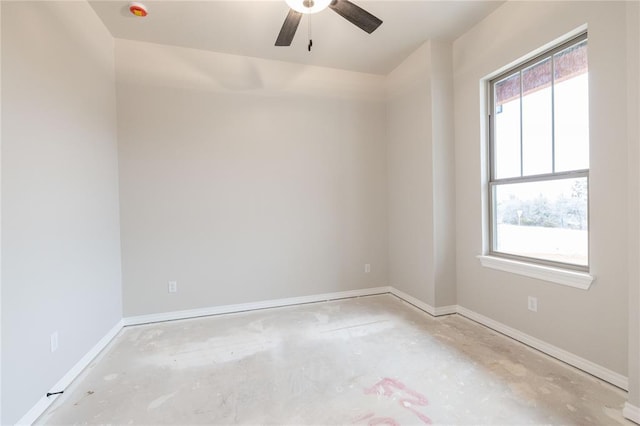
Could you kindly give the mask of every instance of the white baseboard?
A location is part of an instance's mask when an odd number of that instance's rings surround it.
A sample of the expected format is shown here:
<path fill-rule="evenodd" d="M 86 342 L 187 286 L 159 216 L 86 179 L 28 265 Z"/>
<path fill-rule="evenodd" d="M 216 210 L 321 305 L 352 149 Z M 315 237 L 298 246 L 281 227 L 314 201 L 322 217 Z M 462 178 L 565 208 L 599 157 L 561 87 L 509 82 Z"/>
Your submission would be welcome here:
<path fill-rule="evenodd" d="M 628 402 L 626 402 L 624 407 L 623 410 L 623 416 L 628 419 L 640 425 L 640 407 L 636 406 L 633 405 Z"/>
<path fill-rule="evenodd" d="M 408 303 L 424 311 L 433 316 L 438 316 L 451 314 L 455 314 L 457 311 L 457 305 L 452 305 L 440 307 L 434 307 L 404 292 L 393 287 L 389 287 L 390 293 L 402 299 Z"/>
<path fill-rule="evenodd" d="M 628 378 L 622 375 L 562 349 L 494 320 L 477 313 L 461 306 L 458 306 L 457 313 L 523 343 L 549 355 L 625 390 L 628 390 Z"/>
<path fill-rule="evenodd" d="M 347 298 L 389 293 L 391 292 L 391 287 L 385 286 L 380 287 L 304 296 L 238 304 L 169 312 L 128 317 L 123 318 L 123 322 L 125 326 L 137 325 L 151 323 L 223 314 L 294 305 L 327 301 Z"/>
<path fill-rule="evenodd" d="M 50 392 L 58 392 L 67 388 L 80 374 L 98 355 L 116 336 L 123 327 L 123 321 L 121 320 L 107 332 L 103 338 L 99 341 L 71 368 L 50 390 Z M 15 425 L 32 425 L 60 395 L 53 395 L 49 397 L 43 396 L 38 401 Z"/>

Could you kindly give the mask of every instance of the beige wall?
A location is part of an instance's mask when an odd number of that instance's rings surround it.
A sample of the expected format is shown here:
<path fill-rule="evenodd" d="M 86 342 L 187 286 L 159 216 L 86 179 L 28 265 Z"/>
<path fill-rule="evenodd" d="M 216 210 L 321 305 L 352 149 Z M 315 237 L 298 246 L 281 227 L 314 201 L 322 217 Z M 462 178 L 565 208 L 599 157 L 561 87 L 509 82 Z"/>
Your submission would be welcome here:
<path fill-rule="evenodd" d="M 125 316 L 180 310 L 357 289 L 387 285 L 387 246 L 385 128 L 382 77 L 136 42 L 117 40 L 116 49 L 123 267 Z M 177 280 L 179 292 L 169 295 L 166 283 Z M 371 273 L 364 273 L 364 264 L 371 263 Z"/>
<path fill-rule="evenodd" d="M 122 318 L 117 170 L 117 156 L 113 40 L 86 2 L 2 2 L 2 13 L 2 281 L 2 424 L 11 424 L 17 421 Z M 50 334 L 59 332 L 59 350 L 50 352 Z"/>
<path fill-rule="evenodd" d="M 433 229 L 433 239 L 432 243 L 434 252 L 433 278 L 434 284 L 434 307 L 456 305 L 455 237 L 455 204 L 455 167 L 453 106 L 453 74 L 452 43 L 431 40 L 431 66 L 432 158 L 431 171 L 433 179 L 432 199 L 433 221 L 431 225 Z"/>
<path fill-rule="evenodd" d="M 2 188 L 2 84 L 0 84 L 0 188 Z M 2 245 L 0 242 L 0 319 L 2 319 Z M 2 421 L 2 364 L 2 349 L 0 346 L 0 424 Z M 2 3 L 0 0 L 0 46 L 2 45 Z M 2 81 L 2 48 L 0 47 L 0 82 Z M 2 192 L 0 189 L 0 224 L 2 223 Z M 2 326 L 0 323 L 0 344 L 2 341 Z M 2 241 L 2 226 L 0 225 L 0 241 Z"/>
<path fill-rule="evenodd" d="M 1 189 L 2 177 L 1 179 L 2 173 L 2 155 L 1 157 L 2 149 L 2 85 L 0 84 L 0 187 Z M 2 244 L 0 243 L 0 320 L 2 317 L 2 308 L 3 304 L 2 299 Z M 0 82 L 2 81 L 2 57 L 1 53 L 2 39 L 2 3 L 0 0 Z M 3 418 L 2 407 L 2 378 L 1 380 L 2 372 L 2 351 L 0 346 L 0 424 Z M 2 223 L 2 192 L 0 189 L 0 224 Z M 0 323 L 0 342 L 2 342 L 2 328 Z M 2 237 L 2 226 L 0 225 L 0 241 Z"/>
<path fill-rule="evenodd" d="M 623 375 L 627 374 L 628 304 L 627 215 L 627 156 L 626 75 L 625 22 L 625 2 L 508 2 L 454 43 L 455 120 L 456 138 L 457 295 L 460 305 L 598 364 Z M 585 24 L 589 26 L 589 40 L 591 144 L 590 193 L 590 249 L 591 271 L 597 278 L 590 290 L 585 291 L 481 267 L 475 256 L 483 253 L 483 228 L 486 224 L 485 133 L 480 80 Z M 528 295 L 538 297 L 538 313 L 527 311 Z"/>
<path fill-rule="evenodd" d="M 640 246 L 640 209 L 638 203 L 640 199 L 640 175 L 639 171 L 640 159 L 640 98 L 640 2 L 627 2 L 627 22 L 628 86 L 628 96 L 629 184 L 629 301 L 628 307 L 629 311 L 629 402 L 640 410 Z"/>
<path fill-rule="evenodd" d="M 433 295 L 433 278 L 431 274 L 434 266 L 432 193 L 433 179 L 429 165 L 434 162 L 431 143 L 432 123 L 431 117 L 430 46 L 428 41 L 415 51 L 387 77 L 387 139 L 389 234 L 389 284 L 433 306 L 435 302 Z"/>
<path fill-rule="evenodd" d="M 453 143 L 453 97 L 451 43 L 427 41 L 387 76 L 387 144 L 389 215 L 389 250 L 390 284 L 435 308 L 455 304 L 455 219 L 451 213 L 455 208 L 455 193 Z"/>

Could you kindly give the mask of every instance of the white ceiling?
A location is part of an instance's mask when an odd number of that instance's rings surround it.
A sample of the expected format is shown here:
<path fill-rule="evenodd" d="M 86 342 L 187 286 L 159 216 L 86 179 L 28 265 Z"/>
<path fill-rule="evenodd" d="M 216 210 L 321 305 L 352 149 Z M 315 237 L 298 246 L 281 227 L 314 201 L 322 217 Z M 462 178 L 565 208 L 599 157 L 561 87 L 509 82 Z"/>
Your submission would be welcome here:
<path fill-rule="evenodd" d="M 427 39 L 453 40 L 497 8 L 504 1 L 484 0 L 460 1 L 395 0 L 391 1 L 353 0 L 356 4 L 383 20 L 383 24 L 373 33 L 369 35 L 329 9 L 311 15 L 313 47 L 311 54 L 307 51 L 308 15 L 304 16 L 291 47 L 274 47 L 275 40 L 289 9 L 284 0 L 175 1 L 157 0 L 142 1 L 150 11 L 146 18 L 137 18 L 129 13 L 127 0 L 90 1 L 90 3 L 114 37 L 172 45 L 254 57 L 344 69 L 377 74 L 387 74 Z"/>

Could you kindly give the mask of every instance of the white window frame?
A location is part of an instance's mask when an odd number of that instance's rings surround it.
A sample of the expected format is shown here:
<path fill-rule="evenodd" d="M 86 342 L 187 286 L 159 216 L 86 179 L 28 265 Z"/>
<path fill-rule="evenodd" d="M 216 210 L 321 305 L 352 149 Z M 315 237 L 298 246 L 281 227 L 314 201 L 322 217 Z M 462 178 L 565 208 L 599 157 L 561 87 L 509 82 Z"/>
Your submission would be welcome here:
<path fill-rule="evenodd" d="M 589 274 L 590 262 L 589 256 L 590 252 L 589 177 L 589 169 L 555 172 L 544 174 L 499 179 L 495 178 L 496 167 L 494 143 L 495 116 L 494 85 L 505 78 L 548 58 L 559 52 L 589 39 L 586 31 L 557 45 L 503 72 L 487 81 L 488 115 L 488 206 L 488 251 L 486 256 L 478 256 L 483 266 L 510 272 L 580 288 L 588 289 L 594 278 Z M 588 250 L 586 266 L 518 255 L 496 251 L 497 231 L 495 224 L 494 188 L 503 184 L 537 182 L 573 178 L 586 178 L 587 182 L 587 220 Z M 552 144 L 552 156 L 555 156 L 554 150 Z"/>

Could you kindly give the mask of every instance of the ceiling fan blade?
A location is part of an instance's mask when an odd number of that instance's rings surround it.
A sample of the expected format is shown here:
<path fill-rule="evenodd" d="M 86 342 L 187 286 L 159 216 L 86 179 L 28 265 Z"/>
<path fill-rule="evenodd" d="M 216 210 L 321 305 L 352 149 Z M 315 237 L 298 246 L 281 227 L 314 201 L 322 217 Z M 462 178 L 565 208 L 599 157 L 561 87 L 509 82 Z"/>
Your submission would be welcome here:
<path fill-rule="evenodd" d="M 292 9 L 290 9 L 281 29 L 276 41 L 275 46 L 290 46 L 296 32 L 298 26 L 302 17 L 302 13 L 296 11 Z"/>
<path fill-rule="evenodd" d="M 360 28 L 369 34 L 376 30 L 381 25 L 383 21 L 348 0 L 334 0 L 329 7 L 341 16 Z"/>

